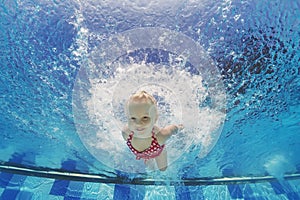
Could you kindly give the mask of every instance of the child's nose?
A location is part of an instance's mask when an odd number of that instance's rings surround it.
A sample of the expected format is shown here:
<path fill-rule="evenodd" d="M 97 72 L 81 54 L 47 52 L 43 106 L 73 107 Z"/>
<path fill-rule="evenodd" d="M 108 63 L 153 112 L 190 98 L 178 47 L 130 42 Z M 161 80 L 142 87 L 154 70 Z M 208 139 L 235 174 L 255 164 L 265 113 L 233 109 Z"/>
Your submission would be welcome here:
<path fill-rule="evenodd" d="M 142 126 L 143 124 L 142 120 L 136 120 L 136 125 L 138 126 Z"/>

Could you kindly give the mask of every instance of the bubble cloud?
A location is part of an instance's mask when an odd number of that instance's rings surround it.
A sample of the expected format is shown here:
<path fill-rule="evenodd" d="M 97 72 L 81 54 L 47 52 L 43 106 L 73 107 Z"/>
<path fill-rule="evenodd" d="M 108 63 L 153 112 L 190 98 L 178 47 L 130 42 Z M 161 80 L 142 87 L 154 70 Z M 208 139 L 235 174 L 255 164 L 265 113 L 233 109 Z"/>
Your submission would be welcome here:
<path fill-rule="evenodd" d="M 77 76 L 73 92 L 73 110 L 77 131 L 83 143 L 92 155 L 105 165 L 117 170 L 135 173 L 145 172 L 146 170 L 143 162 L 135 159 L 134 155 L 130 152 L 121 134 L 122 127 L 126 125 L 126 118 L 124 107 L 126 101 L 130 95 L 140 90 L 144 90 L 153 95 L 158 103 L 159 118 L 157 124 L 160 128 L 169 124 L 184 124 L 184 130 L 173 136 L 167 143 L 168 159 L 170 165 L 187 151 L 192 144 L 197 146 L 200 150 L 199 157 L 205 157 L 217 142 L 222 128 L 225 117 L 226 96 L 224 90 L 221 77 L 216 66 L 202 47 L 183 34 L 163 28 L 138 28 L 114 35 L 91 52 L 87 60 L 80 69 Z"/>

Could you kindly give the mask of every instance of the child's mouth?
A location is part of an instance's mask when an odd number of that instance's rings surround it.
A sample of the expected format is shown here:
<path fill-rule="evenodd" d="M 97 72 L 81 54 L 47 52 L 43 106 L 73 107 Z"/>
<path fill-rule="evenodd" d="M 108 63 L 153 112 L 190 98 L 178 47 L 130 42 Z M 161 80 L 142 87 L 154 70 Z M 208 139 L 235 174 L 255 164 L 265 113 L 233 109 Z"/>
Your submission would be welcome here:
<path fill-rule="evenodd" d="M 136 130 L 140 132 L 145 130 L 145 128 L 137 128 Z"/>

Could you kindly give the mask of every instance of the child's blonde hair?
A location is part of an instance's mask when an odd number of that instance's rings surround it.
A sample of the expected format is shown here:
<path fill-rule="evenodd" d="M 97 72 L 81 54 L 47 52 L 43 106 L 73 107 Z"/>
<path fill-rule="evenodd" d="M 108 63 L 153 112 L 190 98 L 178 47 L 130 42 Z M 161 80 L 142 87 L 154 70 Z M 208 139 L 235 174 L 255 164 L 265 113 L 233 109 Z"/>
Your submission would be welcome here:
<path fill-rule="evenodd" d="M 156 115 L 156 119 L 158 116 L 157 102 L 156 99 L 154 97 L 145 91 L 140 91 L 132 95 L 129 99 L 127 103 L 127 108 L 129 104 L 129 103 L 133 102 L 137 102 L 148 103 L 154 106 L 154 111 Z"/>
<path fill-rule="evenodd" d="M 156 106 L 157 103 L 154 97 L 145 91 L 142 91 L 138 92 L 134 94 L 129 98 L 129 102 L 133 102 L 137 101 L 142 102 L 146 102 L 152 104 Z"/>

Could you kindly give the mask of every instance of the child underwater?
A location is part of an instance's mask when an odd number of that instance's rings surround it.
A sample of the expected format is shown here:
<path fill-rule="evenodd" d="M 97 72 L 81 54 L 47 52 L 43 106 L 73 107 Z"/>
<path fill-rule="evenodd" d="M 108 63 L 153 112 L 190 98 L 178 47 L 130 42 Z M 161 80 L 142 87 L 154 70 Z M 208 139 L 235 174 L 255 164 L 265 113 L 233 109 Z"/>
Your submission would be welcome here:
<path fill-rule="evenodd" d="M 166 146 L 165 142 L 174 134 L 178 132 L 178 130 L 183 129 L 183 125 L 169 125 L 163 128 L 160 128 L 155 125 L 158 119 L 158 114 L 157 103 L 154 97 L 146 92 L 142 91 L 136 93 L 130 97 L 126 105 L 126 112 L 128 120 L 128 125 L 124 127 L 122 131 L 122 135 L 128 146 L 135 156 L 137 160 L 142 159 L 147 166 L 151 168 L 151 161 L 155 160 L 159 170 L 164 171 L 166 170 L 168 165 L 167 156 Z"/>

